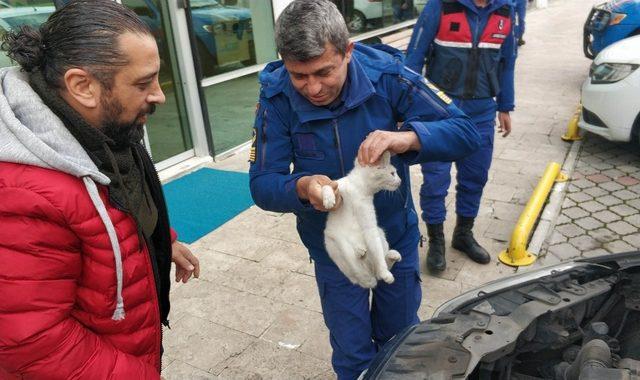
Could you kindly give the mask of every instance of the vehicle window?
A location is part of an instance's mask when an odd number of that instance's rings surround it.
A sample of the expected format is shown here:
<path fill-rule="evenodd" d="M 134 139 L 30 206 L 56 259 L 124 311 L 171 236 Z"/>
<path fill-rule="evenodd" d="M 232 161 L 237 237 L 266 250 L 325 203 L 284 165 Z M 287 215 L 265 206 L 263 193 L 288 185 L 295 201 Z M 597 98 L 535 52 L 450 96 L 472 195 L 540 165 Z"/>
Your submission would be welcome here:
<path fill-rule="evenodd" d="M 151 24 L 149 19 L 153 19 L 158 18 L 152 8 L 157 8 L 157 6 L 151 1 L 148 2 L 143 0 L 126 0 L 124 3 L 127 7 L 131 9 L 146 22 L 149 24 Z M 150 25 L 151 28 L 154 25 Z"/>
<path fill-rule="evenodd" d="M 426 4 L 426 0 L 329 0 L 335 4 L 344 17 L 351 35 L 356 35 L 416 18 Z"/>
<path fill-rule="evenodd" d="M 204 77 L 208 77 L 277 59 L 274 34 L 273 15 L 270 1 L 240 0 L 192 0 L 190 9 L 197 52 Z"/>
<path fill-rule="evenodd" d="M 24 15 L 19 16 L 7 17 L 2 18 L 1 11 L 0 12 L 0 16 L 6 23 L 11 30 L 22 25 L 27 25 L 37 27 L 41 24 L 45 22 L 49 16 L 53 11 L 52 9 L 50 12 L 42 13 L 38 14 Z"/>
<path fill-rule="evenodd" d="M 37 28 L 48 19 L 48 17 L 56 10 L 52 1 L 37 1 L 15 0 L 0 1 L 0 37 L 9 31 L 14 30 L 22 25 L 26 25 Z M 0 54 L 0 67 L 6 67 L 16 64 L 9 59 L 3 50 Z"/>
<path fill-rule="evenodd" d="M 218 1 L 214 0 L 192 0 L 190 3 L 192 9 L 197 8 L 208 8 L 221 7 L 221 5 Z"/>

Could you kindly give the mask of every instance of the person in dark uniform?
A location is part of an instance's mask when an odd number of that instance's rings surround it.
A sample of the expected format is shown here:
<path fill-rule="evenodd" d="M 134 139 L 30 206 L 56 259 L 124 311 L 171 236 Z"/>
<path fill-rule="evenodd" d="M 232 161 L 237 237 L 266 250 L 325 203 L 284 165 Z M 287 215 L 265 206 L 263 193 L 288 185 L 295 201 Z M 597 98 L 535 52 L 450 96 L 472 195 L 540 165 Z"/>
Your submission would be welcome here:
<path fill-rule="evenodd" d="M 474 261 L 485 264 L 490 262 L 490 255 L 476 240 L 472 232 L 492 158 L 496 112 L 499 124 L 499 130 L 505 138 L 511 131 L 510 113 L 514 108 L 514 68 L 516 56 L 514 32 L 514 10 L 510 0 L 431 0 L 426 5 L 417 22 L 407 51 L 406 66 L 421 74 L 426 61 L 426 77 L 448 95 L 459 108 L 472 118 L 481 136 L 480 148 L 476 153 L 455 162 L 457 170 L 456 205 L 457 221 L 452 240 L 452 247 L 463 252 Z M 420 193 L 422 216 L 427 225 L 429 244 L 426 266 L 433 271 L 442 271 L 446 267 L 443 225 L 446 217 L 445 199 L 451 180 L 451 162 L 422 163 L 424 180 Z"/>

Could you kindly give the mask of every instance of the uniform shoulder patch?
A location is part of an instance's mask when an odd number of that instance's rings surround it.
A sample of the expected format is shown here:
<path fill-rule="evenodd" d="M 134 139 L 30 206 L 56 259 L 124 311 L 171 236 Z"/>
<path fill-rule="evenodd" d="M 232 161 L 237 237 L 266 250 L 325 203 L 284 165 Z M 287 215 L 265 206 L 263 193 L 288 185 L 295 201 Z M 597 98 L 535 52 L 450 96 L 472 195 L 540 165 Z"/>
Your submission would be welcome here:
<path fill-rule="evenodd" d="M 256 150 L 257 136 L 257 132 L 255 128 L 253 128 L 252 137 L 252 141 L 249 153 L 249 162 L 254 163 L 256 162 Z"/>
<path fill-rule="evenodd" d="M 445 93 L 432 83 L 425 78 L 423 76 L 422 81 L 433 93 L 445 103 L 448 105 L 452 103 L 452 101 L 450 97 L 445 94 Z"/>

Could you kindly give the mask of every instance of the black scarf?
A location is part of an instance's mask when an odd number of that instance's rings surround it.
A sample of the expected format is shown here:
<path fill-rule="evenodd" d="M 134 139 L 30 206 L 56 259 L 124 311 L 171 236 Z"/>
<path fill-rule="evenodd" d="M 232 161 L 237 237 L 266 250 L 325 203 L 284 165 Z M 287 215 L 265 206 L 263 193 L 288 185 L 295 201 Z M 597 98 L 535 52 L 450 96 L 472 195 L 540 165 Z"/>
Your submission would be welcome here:
<path fill-rule="evenodd" d="M 144 173 L 138 150 L 132 147 L 142 139 L 141 130 L 133 134 L 128 142 L 118 144 L 96 128 L 90 125 L 70 106 L 53 90 L 49 87 L 40 71 L 34 70 L 29 77 L 31 86 L 42 99 L 47 106 L 60 118 L 66 127 L 83 147 L 100 171 L 110 179 L 109 190 L 109 196 L 111 203 L 121 210 L 127 212 L 134 217 L 138 230 L 139 235 L 143 234 L 147 241 L 156 227 L 158 216 L 157 208 L 153 201 Z"/>

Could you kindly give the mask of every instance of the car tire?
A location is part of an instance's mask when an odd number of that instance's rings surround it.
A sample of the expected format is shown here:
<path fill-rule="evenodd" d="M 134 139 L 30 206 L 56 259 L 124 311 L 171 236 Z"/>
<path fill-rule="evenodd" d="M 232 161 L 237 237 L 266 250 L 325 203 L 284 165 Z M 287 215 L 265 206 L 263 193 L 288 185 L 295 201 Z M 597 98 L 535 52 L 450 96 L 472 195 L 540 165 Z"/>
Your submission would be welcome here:
<path fill-rule="evenodd" d="M 248 44 L 250 58 L 241 62 L 244 66 L 251 66 L 257 64 L 256 57 L 255 49 L 255 45 L 253 40 L 250 40 Z"/>
<path fill-rule="evenodd" d="M 640 146 L 640 113 L 639 113 L 636 118 L 633 125 L 631 132 L 630 141 L 632 144 L 636 144 Z"/>
<path fill-rule="evenodd" d="M 351 19 L 347 25 L 348 29 L 351 33 L 360 33 L 365 31 L 367 24 L 367 20 L 365 15 L 361 12 L 357 10 L 354 10 Z"/>
<path fill-rule="evenodd" d="M 211 55 L 205 45 L 201 41 L 197 41 L 197 46 L 200 64 L 201 66 L 203 78 L 212 76 L 216 74 L 217 64 L 217 58 Z"/>

